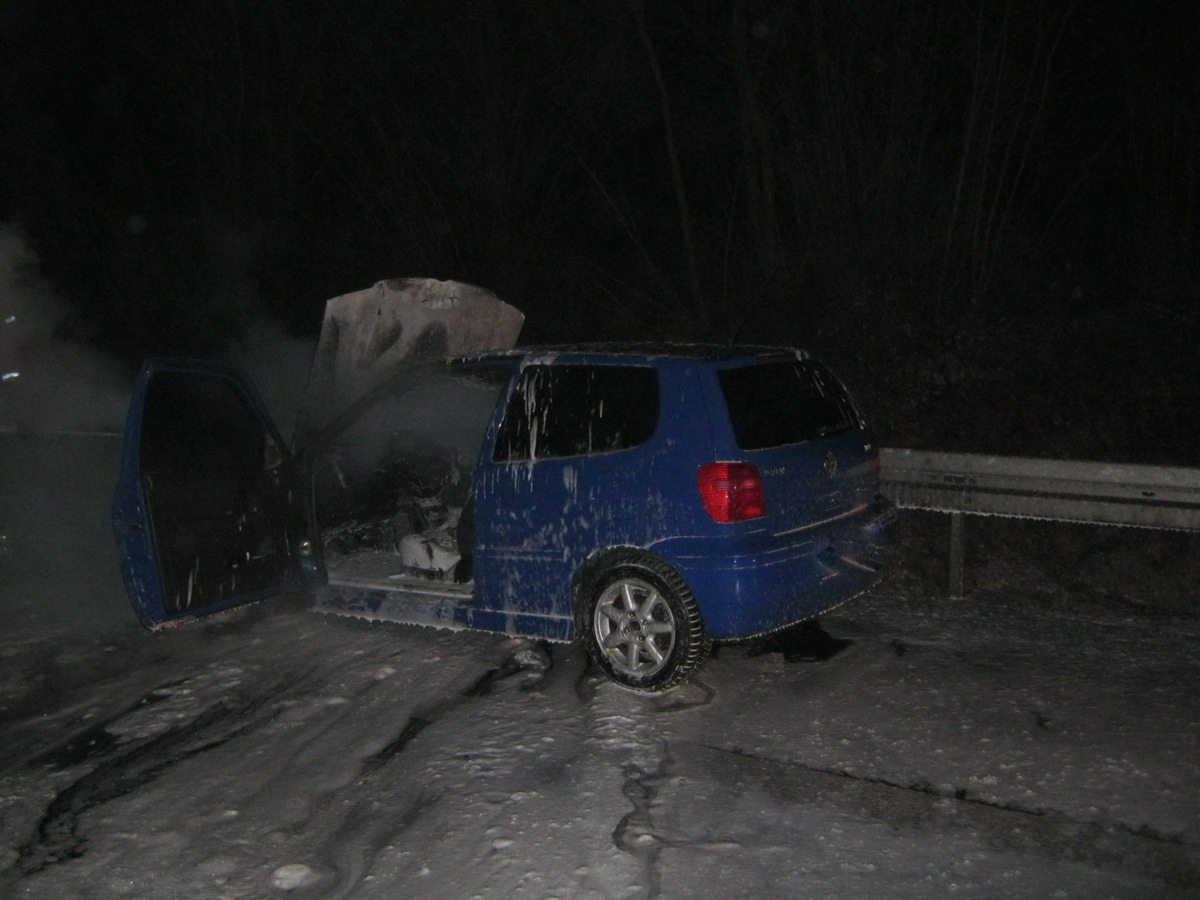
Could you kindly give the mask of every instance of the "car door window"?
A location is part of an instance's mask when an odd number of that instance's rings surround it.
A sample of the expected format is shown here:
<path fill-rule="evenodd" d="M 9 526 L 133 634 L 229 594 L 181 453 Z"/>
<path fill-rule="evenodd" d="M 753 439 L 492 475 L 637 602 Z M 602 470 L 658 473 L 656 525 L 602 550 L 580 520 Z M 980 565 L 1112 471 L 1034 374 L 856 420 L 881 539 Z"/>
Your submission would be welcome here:
<path fill-rule="evenodd" d="M 525 369 L 511 397 L 494 453 L 497 462 L 566 457 L 628 449 L 646 442 L 656 429 L 659 413 L 658 372 L 645 366 L 531 365 Z"/>
<path fill-rule="evenodd" d="M 175 614 L 275 584 L 287 564 L 287 549 L 279 503 L 281 451 L 234 385 L 226 380 L 180 372 L 164 372 L 155 377 L 146 395 L 140 452 L 143 490 L 148 502 L 159 558 L 166 612 Z"/>

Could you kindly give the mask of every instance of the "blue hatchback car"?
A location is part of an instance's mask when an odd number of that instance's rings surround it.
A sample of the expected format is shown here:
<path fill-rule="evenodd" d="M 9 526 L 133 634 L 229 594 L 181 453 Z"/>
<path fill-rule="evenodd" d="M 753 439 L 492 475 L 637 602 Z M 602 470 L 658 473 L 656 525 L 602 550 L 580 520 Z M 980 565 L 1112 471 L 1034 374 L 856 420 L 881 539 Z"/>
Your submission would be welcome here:
<path fill-rule="evenodd" d="M 151 360 L 145 365 L 131 406 L 115 518 L 127 584 L 142 622 L 154 627 L 267 596 L 289 582 L 307 582 L 323 610 L 374 619 L 493 631 L 556 641 L 583 639 L 593 660 L 616 682 L 635 690 L 660 691 L 681 683 L 703 664 L 713 642 L 755 637 L 811 618 L 876 584 L 890 551 L 895 512 L 879 491 L 877 450 L 862 414 L 835 375 L 803 351 L 775 347 L 596 345 L 501 350 L 387 366 L 352 390 L 325 390 L 354 399 L 331 414 L 309 414 L 293 453 L 287 453 L 250 384 L 235 369 L 191 360 Z"/>

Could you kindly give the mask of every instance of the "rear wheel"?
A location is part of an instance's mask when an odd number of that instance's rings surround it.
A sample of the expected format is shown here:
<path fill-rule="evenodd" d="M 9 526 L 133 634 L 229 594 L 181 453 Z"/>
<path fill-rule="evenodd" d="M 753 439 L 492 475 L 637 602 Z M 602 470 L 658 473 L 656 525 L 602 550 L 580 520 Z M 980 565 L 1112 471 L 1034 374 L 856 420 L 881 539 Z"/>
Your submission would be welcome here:
<path fill-rule="evenodd" d="M 612 680 L 626 687 L 642 691 L 663 691 L 684 682 L 706 660 L 711 646 L 693 595 L 679 574 L 660 559 L 647 555 L 638 555 L 622 559 L 607 567 L 593 582 L 587 597 L 587 625 L 585 637 L 590 655 Z"/>

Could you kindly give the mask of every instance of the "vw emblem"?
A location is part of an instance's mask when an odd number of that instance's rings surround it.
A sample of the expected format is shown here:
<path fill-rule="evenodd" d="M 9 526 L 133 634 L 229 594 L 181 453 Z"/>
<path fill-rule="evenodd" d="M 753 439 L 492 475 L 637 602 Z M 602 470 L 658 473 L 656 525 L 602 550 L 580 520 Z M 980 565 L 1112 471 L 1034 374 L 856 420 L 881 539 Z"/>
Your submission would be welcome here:
<path fill-rule="evenodd" d="M 825 472 L 829 477 L 833 477 L 837 471 L 838 463 L 836 456 L 830 451 L 826 451 L 822 467 Z"/>

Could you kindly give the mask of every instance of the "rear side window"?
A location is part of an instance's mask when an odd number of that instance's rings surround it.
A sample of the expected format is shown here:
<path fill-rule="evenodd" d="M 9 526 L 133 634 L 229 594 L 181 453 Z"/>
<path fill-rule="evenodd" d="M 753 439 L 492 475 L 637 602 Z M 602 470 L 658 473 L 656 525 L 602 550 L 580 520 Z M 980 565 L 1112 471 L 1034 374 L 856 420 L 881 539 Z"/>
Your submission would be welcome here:
<path fill-rule="evenodd" d="M 812 440 L 847 431 L 861 425 L 853 404 L 840 384 L 821 364 L 811 361 L 787 361 L 722 370 L 718 374 L 738 447 L 746 451 L 763 449 Z"/>
<path fill-rule="evenodd" d="M 657 371 L 641 366 L 533 365 L 525 369 L 511 399 L 496 446 L 494 457 L 496 462 L 573 456 L 632 448 L 647 441 L 656 429 L 659 413 L 659 393 Z"/>

